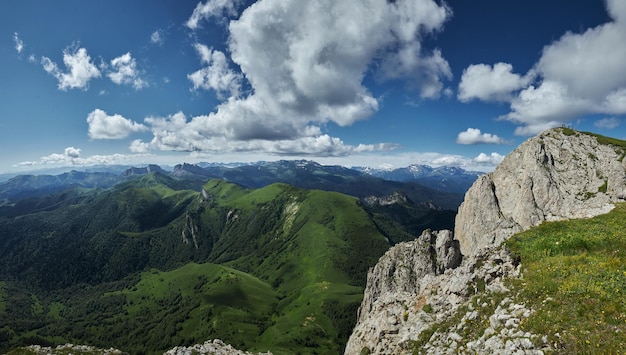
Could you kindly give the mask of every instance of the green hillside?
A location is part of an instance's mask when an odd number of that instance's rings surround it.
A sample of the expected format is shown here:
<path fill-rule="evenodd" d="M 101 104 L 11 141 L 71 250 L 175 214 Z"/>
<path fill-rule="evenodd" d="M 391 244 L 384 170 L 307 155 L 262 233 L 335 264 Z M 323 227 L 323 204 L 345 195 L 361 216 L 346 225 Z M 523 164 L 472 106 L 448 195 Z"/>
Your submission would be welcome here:
<path fill-rule="evenodd" d="M 61 203 L 55 208 L 0 219 L 0 352 L 21 344 L 83 343 L 106 348 L 111 346 L 133 353 L 155 353 L 179 345 L 189 345 L 216 337 L 241 349 L 270 350 L 276 354 L 311 353 L 341 353 L 356 319 L 356 311 L 361 300 L 367 271 L 390 245 L 357 198 L 331 192 L 298 189 L 285 184 L 275 184 L 251 191 L 221 180 L 208 181 L 201 189 L 162 174 L 152 173 L 107 190 L 94 192 L 90 198 Z"/>

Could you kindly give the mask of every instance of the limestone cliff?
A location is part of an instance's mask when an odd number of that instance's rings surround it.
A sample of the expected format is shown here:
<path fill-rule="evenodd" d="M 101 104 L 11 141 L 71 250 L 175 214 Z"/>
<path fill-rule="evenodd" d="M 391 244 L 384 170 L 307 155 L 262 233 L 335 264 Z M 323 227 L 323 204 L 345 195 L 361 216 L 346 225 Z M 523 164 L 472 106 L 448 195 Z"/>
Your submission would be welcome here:
<path fill-rule="evenodd" d="M 466 194 L 455 221 L 455 237 L 460 241 L 462 254 L 468 256 L 489 245 L 497 245 L 515 233 L 537 225 L 544 221 L 590 217 L 611 211 L 614 202 L 625 200 L 626 192 L 626 174 L 623 158 L 626 151 L 621 147 L 610 144 L 592 135 L 561 128 L 546 131 L 523 143 L 503 160 L 494 172 L 480 177 Z"/>
<path fill-rule="evenodd" d="M 415 241 L 399 244 L 390 249 L 369 272 L 367 285 L 355 328 L 346 347 L 346 354 L 411 354 L 415 349 L 428 354 L 477 353 L 541 353 L 545 350 L 553 350 L 542 335 L 525 333 L 517 329 L 520 322 L 534 312 L 521 304 L 515 304 L 506 294 L 505 278 L 520 277 L 520 266 L 501 243 L 516 233 L 537 225 L 544 221 L 595 216 L 610 211 L 616 202 L 623 201 L 626 195 L 626 172 L 623 162 L 626 150 L 618 141 L 561 128 L 546 131 L 526 141 L 506 157 L 494 172 L 481 176 L 468 191 L 456 217 L 454 239 L 450 231 L 426 232 Z M 456 260 L 451 263 L 439 263 L 439 250 L 446 250 L 445 255 L 463 255 L 460 265 L 456 256 L 444 260 Z M 481 294 L 501 295 L 480 298 Z"/>

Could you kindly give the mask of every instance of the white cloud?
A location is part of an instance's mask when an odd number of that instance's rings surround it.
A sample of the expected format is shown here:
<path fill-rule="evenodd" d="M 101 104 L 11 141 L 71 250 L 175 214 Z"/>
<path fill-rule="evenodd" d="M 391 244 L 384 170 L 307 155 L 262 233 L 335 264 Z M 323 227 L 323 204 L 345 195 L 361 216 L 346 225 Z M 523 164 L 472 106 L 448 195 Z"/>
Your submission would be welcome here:
<path fill-rule="evenodd" d="M 186 23 L 187 27 L 193 30 L 197 29 L 201 20 L 204 20 L 213 17 L 218 17 L 228 15 L 233 16 L 237 14 L 237 7 L 241 4 L 241 0 L 207 0 L 203 5 L 202 1 L 198 3 L 191 16 Z"/>
<path fill-rule="evenodd" d="M 64 154 L 66 157 L 73 158 L 78 158 L 80 155 L 81 149 L 70 146 L 72 147 L 69 147 L 65 148 Z"/>
<path fill-rule="evenodd" d="M 26 168 L 49 167 L 53 166 L 57 167 L 70 166 L 85 166 L 104 165 L 127 164 L 144 164 L 149 157 L 153 163 L 155 158 L 156 157 L 146 154 L 122 154 L 100 155 L 95 155 L 84 158 L 79 157 L 80 149 L 72 147 L 65 148 L 65 153 L 53 153 L 42 157 L 37 161 L 23 161 L 14 165 L 14 167 L 21 168 Z M 73 150 L 76 150 L 78 154 L 74 154 Z M 70 152 L 68 155 L 68 148 Z"/>
<path fill-rule="evenodd" d="M 150 144 L 146 143 L 139 139 L 137 139 L 132 141 L 129 147 L 129 150 L 134 153 L 148 153 L 150 150 Z"/>
<path fill-rule="evenodd" d="M 152 44 L 161 45 L 164 43 L 163 30 L 159 29 L 152 33 L 150 37 L 150 41 Z"/>
<path fill-rule="evenodd" d="M 433 152 L 404 152 L 402 153 L 368 154 L 357 154 L 347 157 L 338 157 L 316 158 L 317 161 L 323 164 L 334 164 L 346 166 L 367 166 L 375 168 L 385 168 L 390 169 L 404 167 L 414 164 L 426 165 L 434 167 L 447 166 L 456 166 L 471 171 L 493 171 L 500 162 L 505 157 L 495 152 L 490 154 L 481 153 L 474 158 L 457 155 L 445 154 Z"/>
<path fill-rule="evenodd" d="M 87 123 L 89 124 L 88 133 L 90 138 L 95 139 L 120 139 L 128 137 L 132 133 L 146 131 L 147 127 L 143 125 L 132 121 L 118 114 L 110 116 L 104 111 L 100 109 L 96 109 L 87 116 Z"/>
<path fill-rule="evenodd" d="M 492 152 L 492 153 L 488 155 L 484 153 L 481 153 L 476 157 L 472 159 L 471 163 L 476 165 L 485 166 L 489 166 L 494 167 L 501 163 L 505 156 L 495 152 Z"/>
<path fill-rule="evenodd" d="M 45 71 L 54 76 L 58 81 L 58 88 L 62 90 L 72 89 L 76 88 L 86 90 L 91 79 L 100 77 L 101 73 L 92 61 L 85 48 L 75 48 L 73 49 L 68 47 L 63 52 L 63 61 L 69 72 L 64 73 L 58 68 L 57 64 L 47 57 L 43 57 L 41 61 Z"/>
<path fill-rule="evenodd" d="M 23 42 L 19 37 L 19 36 L 17 32 L 14 32 L 13 39 L 15 43 L 15 48 L 19 55 L 22 51 L 24 47 L 24 43 Z"/>
<path fill-rule="evenodd" d="M 511 64 L 499 62 L 492 66 L 483 64 L 469 65 L 463 72 L 459 87 L 458 100 L 466 102 L 476 99 L 487 101 L 510 101 L 512 97 L 513 92 L 527 86 L 532 77 L 532 73 L 524 77 L 518 74 L 512 72 L 513 68 Z"/>
<path fill-rule="evenodd" d="M 580 33 L 567 32 L 558 40 L 544 47 L 541 57 L 533 69 L 540 79 L 539 83 L 530 85 L 511 100 L 511 112 L 501 118 L 521 125 L 516 130 L 516 134 L 525 135 L 535 134 L 544 129 L 557 126 L 587 114 L 604 114 L 617 115 L 626 114 L 626 48 L 623 44 L 624 33 L 626 33 L 626 6 L 622 0 L 607 0 L 607 8 L 612 21 Z"/>
<path fill-rule="evenodd" d="M 280 156 L 341 156 L 358 153 L 394 150 L 397 146 L 389 143 L 348 145 L 338 138 L 321 133 L 317 127 L 309 127 L 309 134 L 302 137 L 283 139 L 249 139 L 244 141 L 227 138 L 224 134 L 218 135 L 208 134 L 205 127 L 208 117 L 204 116 L 195 117 L 188 121 L 186 116 L 181 112 L 165 117 L 147 117 L 144 122 L 153 133 L 153 139 L 149 142 L 134 140 L 129 147 L 132 152 L 141 153 L 154 150 L 202 152 L 209 152 L 219 154 L 239 152 L 240 153 L 262 153 Z"/>
<path fill-rule="evenodd" d="M 229 65 L 226 56 L 223 52 L 209 48 L 205 45 L 197 43 L 194 46 L 201 58 L 202 63 L 207 65 L 207 66 L 187 76 L 189 80 L 193 83 L 193 89 L 196 90 L 201 88 L 207 90 L 214 90 L 217 94 L 219 98 L 224 98 L 225 93 L 230 97 L 238 97 L 240 93 L 243 76 L 229 68 Z"/>
<path fill-rule="evenodd" d="M 424 49 L 421 42 L 422 34 L 435 32 L 441 30 L 445 21 L 451 16 L 451 11 L 444 2 L 440 7 L 435 1 L 427 0 L 421 1 L 389 1 L 383 2 L 382 17 L 383 21 L 381 29 L 393 36 L 392 41 L 388 38 L 382 38 L 383 43 L 391 44 L 396 50 L 388 51 L 383 55 L 379 75 L 383 80 L 390 79 L 401 79 L 406 81 L 408 87 L 418 89 L 422 98 L 434 99 L 439 97 L 443 89 L 442 79 L 449 80 L 453 77 L 448 63 L 443 57 L 439 48 L 431 51 Z M 370 12 L 366 15 L 377 17 L 375 13 Z M 381 1 L 374 1 L 377 5 L 381 5 Z M 366 4 L 362 6 L 369 6 L 372 4 Z"/>
<path fill-rule="evenodd" d="M 137 66 L 136 61 L 129 52 L 128 52 L 110 61 L 112 69 L 107 75 L 114 83 L 119 85 L 124 84 L 132 85 L 137 91 L 149 85 L 140 76 Z"/>
<path fill-rule="evenodd" d="M 305 3 L 293 0 L 287 1 L 263 0 L 246 9 L 238 20 L 230 22 L 230 49 L 233 61 L 239 65 L 254 90 L 254 94 L 244 100 L 223 104 L 217 115 L 237 117 L 262 117 L 261 121 L 284 121 L 291 132 L 293 126 L 302 127 L 308 123 L 332 121 L 343 126 L 368 117 L 378 109 L 378 101 L 361 82 L 374 61 L 382 61 L 381 75 L 386 78 L 403 75 L 420 87 L 424 96 L 435 97 L 440 86 L 434 79 L 439 77 L 443 60 L 437 50 L 430 57 L 420 50 L 419 38 L 422 33 L 440 28 L 449 12 L 430 0 L 389 2 L 385 0 L 339 2 L 309 1 Z M 382 65 L 391 61 L 399 65 L 395 72 L 391 70 L 392 65 Z"/>
<path fill-rule="evenodd" d="M 472 144 L 503 144 L 508 143 L 503 139 L 496 135 L 488 133 L 482 133 L 480 129 L 472 128 L 468 128 L 467 130 L 459 133 L 456 140 L 457 144 L 463 144 L 467 145 Z"/>
<path fill-rule="evenodd" d="M 547 129 L 560 126 L 564 122 L 589 112 L 589 108 L 593 105 L 588 99 L 570 95 L 567 86 L 555 81 L 544 80 L 538 87 L 530 86 L 522 91 L 511 103 L 511 112 L 502 118 L 522 125 L 516 129 L 515 133 L 519 135 L 532 135 Z"/>
<path fill-rule="evenodd" d="M 595 121 L 594 125 L 599 128 L 609 129 L 613 129 L 619 126 L 621 122 L 620 121 L 620 120 L 615 117 L 608 117 Z"/>

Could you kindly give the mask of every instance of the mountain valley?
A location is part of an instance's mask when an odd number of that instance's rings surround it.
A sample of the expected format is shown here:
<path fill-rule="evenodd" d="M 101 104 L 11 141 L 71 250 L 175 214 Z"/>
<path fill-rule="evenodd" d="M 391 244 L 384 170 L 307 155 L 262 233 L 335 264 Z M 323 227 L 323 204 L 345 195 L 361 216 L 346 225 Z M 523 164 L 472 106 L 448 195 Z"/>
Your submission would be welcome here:
<path fill-rule="evenodd" d="M 132 353 L 159 353 L 178 345 L 189 345 L 217 338 L 242 349 L 288 353 L 298 352 L 341 353 L 354 324 L 356 311 L 361 299 L 367 271 L 392 244 L 413 239 L 424 228 L 451 228 L 455 211 L 442 209 L 431 200 L 412 200 L 403 189 L 395 190 L 400 199 L 386 198 L 385 193 L 404 186 L 413 197 L 425 196 L 446 204 L 447 196 L 417 185 L 393 183 L 338 168 L 333 176 L 324 167 L 308 162 L 282 162 L 281 176 L 304 164 L 317 169 L 304 177 L 293 171 L 291 180 L 305 178 L 304 184 L 321 189 L 300 188 L 266 177 L 253 189 L 224 180 L 179 173 L 205 169 L 181 165 L 170 174 L 156 166 L 128 169 L 123 174 L 69 172 L 59 176 L 19 176 L 0 185 L 3 203 L 0 207 L 0 352 L 19 345 L 85 343 L 106 348 L 113 346 Z M 350 187 L 374 194 L 367 200 L 323 189 L 344 189 Z M 231 179 L 240 176 L 229 170 Z M 317 180 L 306 179 L 316 174 Z"/>

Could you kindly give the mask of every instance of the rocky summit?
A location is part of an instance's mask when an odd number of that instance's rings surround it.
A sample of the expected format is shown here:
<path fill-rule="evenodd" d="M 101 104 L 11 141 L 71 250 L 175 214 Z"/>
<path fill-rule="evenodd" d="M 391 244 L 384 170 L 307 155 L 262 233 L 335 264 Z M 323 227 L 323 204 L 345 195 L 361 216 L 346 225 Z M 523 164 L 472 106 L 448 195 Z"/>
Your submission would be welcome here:
<path fill-rule="evenodd" d="M 455 231 L 426 231 L 417 240 L 398 244 L 389 250 L 369 272 L 363 301 L 359 310 L 357 323 L 346 347 L 345 354 L 408 354 L 412 353 L 451 354 L 463 353 L 480 354 L 504 353 L 537 354 L 556 350 L 545 335 L 521 331 L 518 325 L 532 314 L 533 310 L 515 302 L 507 296 L 507 279 L 521 277 L 521 264 L 502 243 L 515 234 L 548 221 L 591 217 L 609 212 L 626 197 L 626 169 L 623 161 L 626 154 L 624 142 L 564 128 L 556 128 L 544 132 L 526 141 L 506 157 L 494 172 L 479 177 L 466 194 L 455 221 Z"/>
<path fill-rule="evenodd" d="M 626 149 L 591 134 L 586 134 L 563 128 L 559 128 L 546 131 L 525 142 L 506 157 L 494 172 L 481 176 L 467 192 L 455 221 L 455 235 L 461 245 L 462 254 L 468 256 L 487 246 L 497 245 L 515 233 L 537 225 L 544 221 L 591 217 L 609 212 L 616 202 L 623 201 L 626 196 L 626 172 L 623 158 L 626 153 Z"/>

